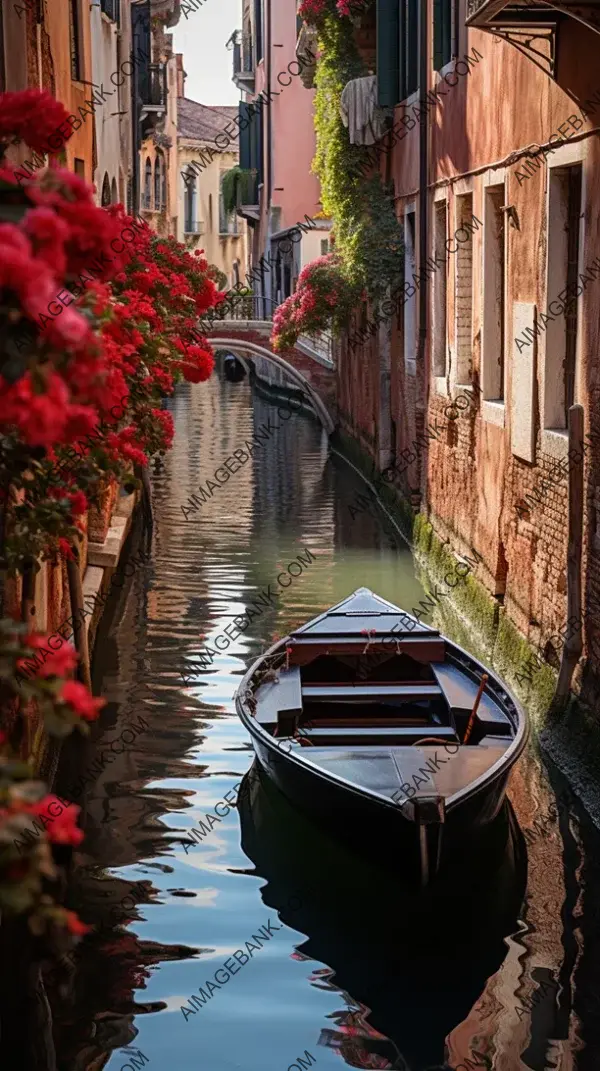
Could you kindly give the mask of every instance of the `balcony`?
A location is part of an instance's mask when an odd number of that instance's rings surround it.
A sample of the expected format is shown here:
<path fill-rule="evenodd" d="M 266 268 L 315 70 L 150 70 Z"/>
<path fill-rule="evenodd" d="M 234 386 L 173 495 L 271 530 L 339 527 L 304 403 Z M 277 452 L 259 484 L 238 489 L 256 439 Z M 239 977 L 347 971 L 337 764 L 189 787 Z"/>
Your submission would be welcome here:
<path fill-rule="evenodd" d="M 233 50 L 233 81 L 237 88 L 253 94 L 255 87 L 255 55 L 251 32 L 235 31 L 231 39 Z"/>
<path fill-rule="evenodd" d="M 575 0 L 562 0 L 556 3 L 543 3 L 536 0 L 467 0 L 467 11 L 466 24 L 490 32 L 514 45 L 547 74 L 554 78 L 556 73 L 557 39 L 560 25 L 564 20 L 564 16 L 570 16 L 600 35 L 600 0 L 587 0 L 583 5 Z"/>
<path fill-rule="evenodd" d="M 153 63 L 140 70 L 140 92 L 142 104 L 142 118 L 150 112 L 166 112 L 167 94 L 167 77 L 166 63 Z"/>
<path fill-rule="evenodd" d="M 120 25 L 120 0 L 100 0 L 101 11 L 111 20 Z"/>
<path fill-rule="evenodd" d="M 185 220 L 184 225 L 184 234 L 187 236 L 202 236 L 205 232 L 205 226 L 204 221 Z"/>

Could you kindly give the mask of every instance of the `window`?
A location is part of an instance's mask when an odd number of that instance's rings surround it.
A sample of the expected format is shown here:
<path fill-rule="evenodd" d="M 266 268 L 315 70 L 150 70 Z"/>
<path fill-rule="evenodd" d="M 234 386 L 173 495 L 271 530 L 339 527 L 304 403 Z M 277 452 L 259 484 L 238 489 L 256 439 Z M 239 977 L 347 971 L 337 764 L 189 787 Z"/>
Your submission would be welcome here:
<path fill-rule="evenodd" d="M 417 308 L 416 302 L 417 290 L 413 285 L 414 292 L 404 305 L 404 351 L 405 367 L 408 374 L 416 375 L 416 328 L 417 318 L 416 314 Z M 404 279 L 414 284 L 413 276 L 415 272 L 415 211 L 406 212 L 405 222 Z"/>
<path fill-rule="evenodd" d="M 184 229 L 185 233 L 196 233 L 197 223 L 196 224 L 197 206 L 197 179 L 191 167 L 187 167 L 187 177 L 184 184 L 185 189 L 184 198 Z"/>
<path fill-rule="evenodd" d="M 320 243 L 321 256 L 327 255 L 329 252 L 329 239 L 322 239 Z"/>
<path fill-rule="evenodd" d="M 400 87 L 400 100 L 404 100 L 418 89 L 418 0 L 402 0 L 400 7 L 400 61 L 399 65 Z"/>
<path fill-rule="evenodd" d="M 235 210 L 227 214 L 225 210 L 222 185 L 225 172 L 221 172 L 219 186 L 219 233 L 222 235 L 230 234 L 234 235 L 238 233 L 238 221 L 237 214 Z"/>
<path fill-rule="evenodd" d="M 433 338 L 433 366 L 434 376 L 445 377 L 447 373 L 447 262 L 448 258 L 446 246 L 447 236 L 447 202 L 443 200 L 435 203 L 434 228 L 434 258 L 437 269 L 433 276 L 432 282 Z"/>
<path fill-rule="evenodd" d="M 576 376 L 576 361 L 579 321 L 579 303 L 576 292 L 582 288 L 578 278 L 582 205 L 582 167 L 580 163 L 569 166 L 549 168 L 547 307 L 544 311 L 549 317 L 545 334 L 546 340 L 544 427 L 565 430 L 568 426 L 568 410 L 575 400 Z"/>
<path fill-rule="evenodd" d="M 453 45 L 453 22 L 455 22 L 455 5 L 454 0 L 434 0 L 433 32 L 434 36 L 433 47 L 433 61 L 434 69 L 438 71 L 448 63 L 456 54 L 456 49 Z"/>
<path fill-rule="evenodd" d="M 418 88 L 418 0 L 377 0 L 377 62 L 378 102 L 381 107 L 390 107 L 404 100 Z"/>
<path fill-rule="evenodd" d="M 483 276 L 482 382 L 483 396 L 485 400 L 504 402 L 505 380 L 505 287 L 506 253 L 505 214 L 503 210 L 505 198 L 504 184 L 485 187 L 484 203 Z"/>
<path fill-rule="evenodd" d="M 74 173 L 83 179 L 85 179 L 85 161 L 80 158 L 74 158 Z"/>
<path fill-rule="evenodd" d="M 455 329 L 457 364 L 456 376 L 458 384 L 472 384 L 472 317 L 473 295 L 473 239 L 471 230 L 473 215 L 473 200 L 472 193 L 456 197 L 456 228 L 454 244 L 455 251 L 455 314 L 456 320 Z"/>
<path fill-rule="evenodd" d="M 252 171 L 256 173 L 256 184 L 263 183 L 263 110 L 249 112 L 250 103 L 242 101 L 239 104 L 239 124 L 240 128 L 239 147 L 239 165 L 242 170 Z M 252 195 L 257 197 L 257 190 L 255 189 Z M 258 203 L 253 200 L 245 203 Z"/>
<path fill-rule="evenodd" d="M 162 209 L 166 209 L 167 205 L 167 190 L 166 167 L 164 158 L 161 155 L 161 179 L 160 204 Z"/>
<path fill-rule="evenodd" d="M 120 22 L 120 0 L 100 0 L 101 11 L 106 14 L 109 18 L 119 24 Z"/>
<path fill-rule="evenodd" d="M 81 81 L 83 75 L 81 58 L 82 54 L 81 28 L 80 5 L 81 0 L 69 0 L 70 42 L 71 74 L 72 81 Z"/>
<path fill-rule="evenodd" d="M 263 59 L 263 0 L 254 0 L 254 30 L 256 45 L 256 65 Z"/>
<path fill-rule="evenodd" d="M 105 207 L 111 204 L 111 196 L 110 181 L 107 173 L 105 173 L 102 186 L 101 202 L 101 206 Z"/>
<path fill-rule="evenodd" d="M 144 194 L 143 205 L 144 209 L 148 210 L 152 208 L 152 164 L 150 158 L 147 158 L 145 165 L 144 188 Z"/>
<path fill-rule="evenodd" d="M 111 203 L 116 204 L 119 200 L 116 180 L 113 177 L 111 187 Z"/>
<path fill-rule="evenodd" d="M 159 211 L 161 202 L 161 159 L 159 155 L 157 155 L 154 162 L 154 207 L 156 211 Z"/>

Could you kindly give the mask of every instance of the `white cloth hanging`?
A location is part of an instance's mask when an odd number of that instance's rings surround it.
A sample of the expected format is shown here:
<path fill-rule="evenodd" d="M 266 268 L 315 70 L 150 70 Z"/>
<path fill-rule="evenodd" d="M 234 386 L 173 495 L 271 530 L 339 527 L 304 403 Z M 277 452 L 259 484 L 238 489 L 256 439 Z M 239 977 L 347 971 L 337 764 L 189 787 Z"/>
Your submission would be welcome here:
<path fill-rule="evenodd" d="M 344 124 L 348 129 L 351 144 L 371 145 L 380 139 L 383 133 L 382 115 L 377 104 L 377 79 L 375 74 L 349 81 L 342 92 L 340 103 L 340 113 Z"/>

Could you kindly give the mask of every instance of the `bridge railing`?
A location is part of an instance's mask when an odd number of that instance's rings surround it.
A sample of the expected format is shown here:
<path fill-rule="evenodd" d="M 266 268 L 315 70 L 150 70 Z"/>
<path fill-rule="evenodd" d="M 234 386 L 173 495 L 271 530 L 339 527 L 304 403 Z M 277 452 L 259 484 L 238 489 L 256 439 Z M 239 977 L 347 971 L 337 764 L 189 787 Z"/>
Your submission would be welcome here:
<path fill-rule="evenodd" d="M 225 309 L 224 318 L 230 320 L 251 320 L 265 322 L 272 321 L 274 312 L 280 303 L 267 296 L 251 293 L 237 299 L 234 305 Z M 335 362 L 334 353 L 333 335 L 331 331 L 324 331 L 309 335 L 301 335 L 299 341 L 312 350 L 322 359 L 334 367 Z"/>

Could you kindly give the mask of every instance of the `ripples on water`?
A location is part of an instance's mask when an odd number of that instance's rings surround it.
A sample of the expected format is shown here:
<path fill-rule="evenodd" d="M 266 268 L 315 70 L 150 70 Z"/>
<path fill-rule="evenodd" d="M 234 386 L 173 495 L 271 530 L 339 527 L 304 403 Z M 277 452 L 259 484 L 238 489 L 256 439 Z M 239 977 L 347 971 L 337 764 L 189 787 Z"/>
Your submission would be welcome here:
<path fill-rule="evenodd" d="M 353 1066 L 418 1071 L 440 1066 L 490 1066 L 501 1071 L 600 1068 L 595 992 L 597 984 L 597 835 L 570 810 L 538 835 L 529 851 L 529 893 L 511 938 L 486 933 L 464 945 L 427 947 L 404 921 L 384 872 L 373 873 L 321 839 L 272 792 L 257 789 L 240 816 L 236 809 L 211 822 L 210 834 L 196 844 L 191 833 L 241 781 L 254 757 L 246 734 L 233 711 L 233 696 L 247 664 L 271 642 L 364 584 L 410 609 L 423 595 L 406 546 L 374 516 L 351 518 L 348 507 L 360 485 L 347 465 L 330 455 L 326 435 L 309 418 L 295 416 L 186 522 L 180 507 L 274 410 L 245 384 L 226 384 L 215 377 L 206 385 L 180 388 L 171 406 L 177 428 L 174 448 L 153 476 L 155 523 L 151 564 L 140 569 L 116 598 L 98 639 L 95 686 L 108 700 L 97 737 L 86 749 L 66 748 L 60 785 L 68 783 L 69 768 L 83 769 L 140 714 L 149 726 L 92 784 L 82 814 L 86 836 L 73 884 L 73 905 L 98 928 L 81 945 L 72 997 L 56 1007 L 57 1070 L 131 1067 L 132 1053 L 145 1053 L 152 1071 L 285 1071 L 301 1057 L 318 1068 Z M 307 547 L 317 559 L 193 682 L 185 686 L 180 671 L 244 609 Z M 551 796 L 535 756 L 528 754 L 513 775 L 511 795 L 523 829 L 545 816 Z M 282 928 L 186 1021 L 180 1007 L 268 922 Z M 331 874 L 331 904 L 307 892 L 320 874 Z M 302 863 L 302 839 L 312 841 L 312 871 Z M 448 935 L 462 929 L 466 920 L 449 916 Z"/>

